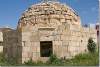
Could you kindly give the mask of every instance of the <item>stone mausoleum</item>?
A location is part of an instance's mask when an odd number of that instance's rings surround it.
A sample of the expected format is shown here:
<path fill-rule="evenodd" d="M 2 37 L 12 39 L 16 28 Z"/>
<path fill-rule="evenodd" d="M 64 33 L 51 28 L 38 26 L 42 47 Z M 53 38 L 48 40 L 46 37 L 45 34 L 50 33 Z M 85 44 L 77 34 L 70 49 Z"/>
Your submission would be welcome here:
<path fill-rule="evenodd" d="M 23 63 L 31 59 L 34 61 L 43 61 L 43 62 L 47 61 L 51 54 L 55 54 L 58 58 L 71 58 L 75 56 L 76 54 L 83 53 L 88 51 L 87 48 L 88 40 L 91 36 L 96 43 L 97 41 L 97 39 L 96 30 L 92 28 L 84 27 L 82 26 L 80 17 L 79 16 L 74 10 L 67 5 L 63 4 L 62 4 L 59 2 L 47 1 L 46 3 L 45 1 L 34 5 L 33 5 L 26 10 L 22 15 L 19 20 L 18 25 L 16 30 L 10 30 L 3 32 L 3 36 L 4 44 L 3 42 L 4 47 L 4 51 L 5 57 L 11 59 L 11 58 L 15 58 L 21 63 Z"/>

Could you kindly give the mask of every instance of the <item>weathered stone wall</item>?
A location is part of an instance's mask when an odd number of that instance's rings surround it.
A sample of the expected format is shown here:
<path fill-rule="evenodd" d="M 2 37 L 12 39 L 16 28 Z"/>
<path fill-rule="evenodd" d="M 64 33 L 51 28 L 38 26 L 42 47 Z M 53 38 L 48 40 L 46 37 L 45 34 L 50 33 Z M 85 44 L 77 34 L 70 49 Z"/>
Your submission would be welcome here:
<path fill-rule="evenodd" d="M 76 28 L 78 29 L 72 28 L 70 28 L 70 25 L 64 26 L 66 25 L 61 25 L 56 28 L 44 27 L 41 28 L 41 27 L 37 29 L 36 28 L 32 30 L 30 30 L 32 29 L 28 30 L 24 28 L 24 31 L 22 33 L 22 48 L 23 46 L 22 53 L 22 62 L 27 61 L 31 58 L 34 60 L 32 61 L 39 61 L 37 60 L 45 61 L 49 58 L 46 57 L 40 57 L 40 41 L 52 41 L 53 43 L 53 54 L 56 54 L 58 58 L 70 58 L 76 55 L 77 54 L 87 52 L 87 48 L 88 40 L 91 36 L 93 38 L 96 43 L 96 31 L 92 29 L 81 27 Z"/>
<path fill-rule="evenodd" d="M 0 42 L 3 42 L 3 33 L 4 32 L 0 31 Z"/>
<path fill-rule="evenodd" d="M 19 52 L 18 51 L 18 47 L 19 49 L 18 44 L 19 44 L 18 41 L 18 35 L 16 30 L 10 30 L 12 31 L 7 31 L 3 33 L 3 37 L 4 43 L 3 42 L 4 49 L 3 53 L 6 55 L 4 56 L 10 60 L 11 59 L 16 59 L 17 61 L 18 57 L 18 53 L 21 53 Z"/>
<path fill-rule="evenodd" d="M 13 30 L 13 31 L 4 32 L 4 52 L 6 56 L 7 57 L 12 58 L 16 58 L 17 56 L 17 61 L 18 59 L 19 63 L 23 63 L 29 61 L 27 60 L 33 59 L 33 61 L 44 61 L 44 62 L 48 60 L 48 58 L 46 57 L 41 57 L 40 54 L 40 41 L 52 41 L 53 43 L 53 54 L 56 54 L 58 58 L 71 58 L 77 54 L 87 52 L 87 48 L 88 40 L 91 36 L 93 38 L 96 43 L 96 31 L 92 29 L 86 28 L 81 27 L 76 29 L 72 28 L 69 28 L 72 26 L 68 25 L 67 26 L 65 25 L 61 25 L 56 28 L 48 27 L 44 28 L 42 27 L 38 28 L 34 28 L 33 30 L 29 28 L 24 28 L 24 30 L 20 31 Z"/>
<path fill-rule="evenodd" d="M 3 33 L 4 32 L 0 31 L 0 52 L 3 52 Z"/>

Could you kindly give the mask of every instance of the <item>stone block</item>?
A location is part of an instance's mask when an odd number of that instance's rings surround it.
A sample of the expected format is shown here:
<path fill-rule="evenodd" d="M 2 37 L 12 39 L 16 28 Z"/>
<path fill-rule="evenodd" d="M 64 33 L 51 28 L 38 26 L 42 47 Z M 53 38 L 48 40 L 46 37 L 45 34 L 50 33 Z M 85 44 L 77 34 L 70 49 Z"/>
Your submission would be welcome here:
<path fill-rule="evenodd" d="M 4 33 L 0 32 L 0 41 L 3 42 L 3 34 Z"/>
<path fill-rule="evenodd" d="M 29 41 L 30 39 L 30 34 L 31 36 L 30 32 L 23 32 L 22 35 L 22 41 Z"/>
<path fill-rule="evenodd" d="M 54 41 L 60 41 L 61 40 L 61 36 L 59 35 L 55 35 L 53 38 Z"/>
<path fill-rule="evenodd" d="M 3 52 L 3 46 L 0 46 L 0 52 Z"/>
<path fill-rule="evenodd" d="M 32 47 L 25 47 L 27 46 L 23 47 L 23 51 L 26 52 L 30 52 L 31 48 Z"/>
<path fill-rule="evenodd" d="M 53 36 L 41 36 L 40 39 L 40 41 L 53 41 L 54 40 Z"/>
<path fill-rule="evenodd" d="M 69 41 L 62 41 L 62 45 L 67 46 L 69 45 Z"/>
<path fill-rule="evenodd" d="M 23 58 L 27 58 L 30 57 L 28 52 L 22 52 L 22 56 Z"/>
<path fill-rule="evenodd" d="M 36 42 L 32 41 L 34 42 L 31 42 L 31 46 L 34 47 L 40 47 L 40 41 Z"/>
<path fill-rule="evenodd" d="M 53 45 L 56 45 L 61 46 L 62 45 L 62 41 L 53 41 Z"/>
<path fill-rule="evenodd" d="M 69 40 L 69 36 L 65 35 L 61 35 L 61 40 L 64 41 L 68 41 Z"/>
<path fill-rule="evenodd" d="M 37 52 L 37 47 L 32 47 L 32 52 Z"/>

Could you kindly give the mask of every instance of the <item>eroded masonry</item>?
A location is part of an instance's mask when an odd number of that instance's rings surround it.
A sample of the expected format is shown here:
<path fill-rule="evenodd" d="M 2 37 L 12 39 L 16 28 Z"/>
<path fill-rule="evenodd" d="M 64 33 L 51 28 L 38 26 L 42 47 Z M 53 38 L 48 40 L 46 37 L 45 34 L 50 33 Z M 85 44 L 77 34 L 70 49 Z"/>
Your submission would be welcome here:
<path fill-rule="evenodd" d="M 34 61 L 47 61 L 51 54 L 55 54 L 58 58 L 71 58 L 77 54 L 87 52 L 87 48 L 88 40 L 91 36 L 96 43 L 97 39 L 96 30 L 91 28 L 83 27 L 82 27 L 80 18 L 78 14 L 71 8 L 67 5 L 62 4 L 58 2 L 41 2 L 41 3 L 33 5 L 26 10 L 22 15 L 19 20 L 18 25 L 16 30 L 11 30 L 4 32 L 4 51 L 5 57 L 10 58 L 17 58 L 17 59 L 20 63 L 24 63 L 24 62 L 29 60 L 31 59 Z"/>

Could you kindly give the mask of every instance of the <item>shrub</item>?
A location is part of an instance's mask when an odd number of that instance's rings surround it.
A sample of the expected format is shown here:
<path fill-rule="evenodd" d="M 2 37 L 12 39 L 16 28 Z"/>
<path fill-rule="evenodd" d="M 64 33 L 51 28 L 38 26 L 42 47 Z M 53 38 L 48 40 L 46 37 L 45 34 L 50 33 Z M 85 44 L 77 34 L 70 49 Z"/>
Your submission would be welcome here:
<path fill-rule="evenodd" d="M 62 59 L 58 59 L 56 55 L 51 55 L 48 62 L 47 61 L 47 65 L 49 63 L 51 65 L 63 65 L 63 60 Z"/>
<path fill-rule="evenodd" d="M 51 55 L 49 59 L 49 62 L 53 62 L 58 59 L 56 55 Z"/>
<path fill-rule="evenodd" d="M 98 66 L 99 64 L 99 53 L 97 52 L 93 53 L 85 53 L 77 55 L 73 58 L 71 59 L 65 59 L 61 58 L 63 59 L 59 59 L 55 56 L 57 55 L 51 55 L 49 59 L 49 64 L 48 62 L 44 63 L 40 61 L 36 62 L 33 62 L 32 59 L 31 59 L 23 64 L 19 64 L 22 66 Z M 8 60 L 4 58 L 3 54 L 0 54 L 0 65 L 3 66 L 15 65 L 19 65 L 17 64 L 16 63 L 14 60 L 10 61 L 8 61 Z"/>
<path fill-rule="evenodd" d="M 24 62 L 24 66 L 25 65 L 31 66 L 34 65 L 34 61 L 33 63 L 32 59 L 28 60 L 30 61 Z"/>
<path fill-rule="evenodd" d="M 68 58 L 66 61 L 64 65 L 66 66 L 70 66 L 68 65 L 73 66 L 98 66 L 99 64 L 99 56 L 97 52 L 93 53 L 84 53 L 76 55 L 74 58 L 68 60 Z"/>
<path fill-rule="evenodd" d="M 9 61 L 8 63 L 8 60 L 5 58 L 3 53 L 0 53 L 0 66 L 4 66 L 8 65 L 6 66 L 11 65 Z M 13 62 L 12 61 L 12 63 L 13 63 Z"/>
<path fill-rule="evenodd" d="M 88 46 L 88 51 L 92 53 L 94 53 L 96 50 L 96 44 L 91 37 L 90 39 L 89 37 L 87 48 Z"/>

